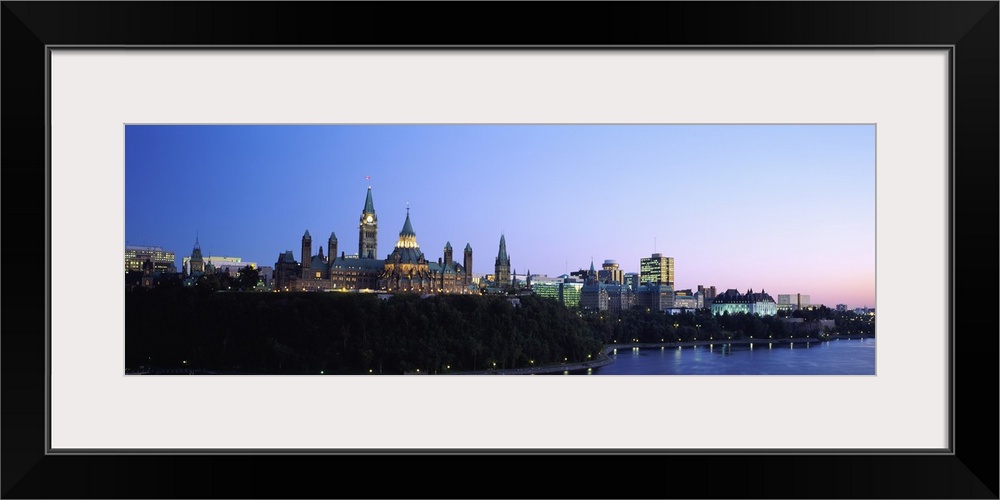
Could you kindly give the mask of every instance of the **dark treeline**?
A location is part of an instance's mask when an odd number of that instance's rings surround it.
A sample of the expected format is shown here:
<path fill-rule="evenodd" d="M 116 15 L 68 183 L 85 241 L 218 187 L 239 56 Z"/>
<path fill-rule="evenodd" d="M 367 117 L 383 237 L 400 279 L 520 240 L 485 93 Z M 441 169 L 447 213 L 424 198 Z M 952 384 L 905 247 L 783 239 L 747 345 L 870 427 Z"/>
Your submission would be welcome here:
<path fill-rule="evenodd" d="M 774 339 L 805 338 L 823 338 L 840 335 L 857 335 L 874 336 L 874 321 L 873 317 L 857 315 L 853 312 L 838 312 L 823 306 L 814 310 L 793 312 L 790 317 L 803 320 L 799 323 L 789 323 L 783 319 L 785 315 L 767 316 L 750 315 L 742 313 L 714 315 L 706 308 L 671 315 L 647 311 L 639 308 L 618 313 L 592 313 L 584 316 L 587 323 L 603 343 L 622 343 L 683 342 L 707 340 Z M 821 324 L 820 320 L 833 320 L 832 324 Z"/>
<path fill-rule="evenodd" d="M 634 309 L 614 314 L 604 313 L 587 315 L 587 322 L 605 343 L 656 342 L 680 342 L 703 340 L 728 340 L 750 338 L 784 338 L 808 336 L 807 332 L 793 330 L 776 316 L 759 316 L 744 314 L 725 314 L 716 316 L 706 309 L 669 315 Z"/>
<path fill-rule="evenodd" d="M 127 369 L 180 369 L 269 374 L 282 373 L 293 374 L 442 373 L 518 367 L 585 359 L 600 352 L 601 344 L 578 314 L 553 301 L 537 297 L 521 297 L 519 308 L 503 297 L 448 295 L 429 297 L 398 295 L 383 301 L 373 294 L 309 293 L 209 293 L 195 289 L 170 288 L 126 292 L 125 306 L 125 348 Z"/>
<path fill-rule="evenodd" d="M 824 310 L 800 323 L 787 323 L 778 317 L 741 314 L 713 316 L 707 309 L 671 315 L 637 309 L 619 312 L 583 312 L 565 307 L 553 300 L 533 296 L 521 297 L 517 308 L 503 296 L 445 295 L 424 298 L 414 295 L 398 295 L 382 301 L 375 294 L 210 292 L 202 288 L 167 287 L 125 292 L 126 366 L 129 370 L 183 370 L 271 374 L 355 374 L 446 373 L 527 367 L 556 363 L 585 361 L 597 356 L 603 344 L 646 343 L 705 340 L 780 339 L 845 335 L 874 335 L 874 318 Z M 835 320 L 820 325 L 821 318 Z"/>

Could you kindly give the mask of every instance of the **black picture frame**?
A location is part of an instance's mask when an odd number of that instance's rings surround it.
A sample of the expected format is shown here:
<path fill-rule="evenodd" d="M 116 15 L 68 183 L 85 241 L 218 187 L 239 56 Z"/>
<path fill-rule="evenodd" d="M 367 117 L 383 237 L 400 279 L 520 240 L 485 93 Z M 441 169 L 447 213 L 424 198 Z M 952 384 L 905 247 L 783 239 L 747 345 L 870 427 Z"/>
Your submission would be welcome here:
<path fill-rule="evenodd" d="M 5 498 L 378 497 L 479 497 L 904 498 L 998 498 L 997 433 L 997 324 L 995 290 L 998 214 L 998 39 L 999 2 L 667 2 L 573 3 L 77 2 L 4 2 L 0 14 L 2 76 L 2 151 L 8 243 L 3 248 L 6 278 L 2 343 L 2 493 Z M 58 253 L 46 246 L 47 45 L 74 46 L 380 46 L 690 46 L 944 46 L 952 46 L 953 102 L 952 303 L 933 306 L 952 307 L 952 454 L 732 454 L 638 455 L 450 454 L 282 455 L 192 454 L 52 455 L 46 453 L 47 276 L 38 264 L 40 255 Z M 416 482 L 400 480 L 401 470 L 416 470 L 428 480 Z M 564 464 L 584 474 L 562 475 Z M 460 486 L 469 482 L 482 486 L 471 491 Z"/>

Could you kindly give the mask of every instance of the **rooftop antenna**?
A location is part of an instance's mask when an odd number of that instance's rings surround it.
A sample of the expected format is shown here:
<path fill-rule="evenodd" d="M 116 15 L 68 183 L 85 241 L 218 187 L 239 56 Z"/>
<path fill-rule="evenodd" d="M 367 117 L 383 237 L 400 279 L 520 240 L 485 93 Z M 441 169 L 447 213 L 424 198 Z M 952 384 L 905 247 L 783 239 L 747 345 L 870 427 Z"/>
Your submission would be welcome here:
<path fill-rule="evenodd" d="M 371 182 L 370 184 L 371 177 L 370 175 L 366 175 L 365 178 L 367 182 L 368 180 L 368 188 L 372 187 L 371 186 Z"/>
<path fill-rule="evenodd" d="M 654 235 L 654 253 L 656 253 L 657 249 L 656 237 Z"/>

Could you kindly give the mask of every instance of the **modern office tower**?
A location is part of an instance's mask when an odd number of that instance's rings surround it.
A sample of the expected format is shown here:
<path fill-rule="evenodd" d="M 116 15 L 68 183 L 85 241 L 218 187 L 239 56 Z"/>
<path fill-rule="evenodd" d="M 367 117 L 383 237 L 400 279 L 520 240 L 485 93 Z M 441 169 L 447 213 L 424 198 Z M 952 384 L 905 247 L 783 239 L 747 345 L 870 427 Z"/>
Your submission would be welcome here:
<path fill-rule="evenodd" d="M 773 315 L 777 314 L 778 308 L 773 298 L 763 290 L 755 294 L 751 288 L 746 294 L 741 294 L 735 289 L 728 289 L 727 291 L 716 296 L 711 306 L 712 314 L 719 315 L 727 312 L 730 314 L 743 313 L 765 315 Z"/>
<path fill-rule="evenodd" d="M 624 284 L 634 293 L 638 291 L 640 284 L 640 273 L 624 273 Z"/>
<path fill-rule="evenodd" d="M 777 302 L 778 309 L 781 310 L 792 311 L 802 309 L 808 309 L 810 305 L 810 296 L 801 294 L 779 294 Z"/>
<path fill-rule="evenodd" d="M 602 265 L 602 269 L 598 272 L 598 280 L 604 283 L 613 283 L 624 284 L 624 272 L 619 268 L 619 264 L 614 260 L 605 260 Z"/>
<path fill-rule="evenodd" d="M 690 289 L 686 289 L 682 290 L 675 290 L 675 299 L 673 308 L 674 310 L 687 309 L 700 309 L 704 307 L 703 292 L 700 290 L 695 292 Z"/>
<path fill-rule="evenodd" d="M 796 294 L 797 298 L 797 305 L 799 309 L 808 308 L 812 305 L 810 301 L 810 296 L 802 294 Z"/>
<path fill-rule="evenodd" d="M 674 308 L 675 298 L 673 287 L 671 285 L 654 283 L 650 283 L 640 285 L 635 295 L 635 304 L 650 311 L 654 311 L 663 312 L 668 310 Z"/>
<path fill-rule="evenodd" d="M 147 260 L 151 262 L 153 267 L 153 272 L 176 272 L 174 252 L 165 250 L 161 247 L 157 246 L 125 246 L 125 271 L 144 271 L 144 265 Z"/>
<path fill-rule="evenodd" d="M 674 286 L 674 259 L 671 257 L 665 257 L 659 253 L 655 253 L 650 257 L 640 259 L 640 282 L 646 284 L 660 284 Z"/>
<path fill-rule="evenodd" d="M 495 263 L 495 283 L 498 288 L 508 288 L 511 284 L 510 265 L 510 261 L 506 246 L 505 237 L 502 233 L 500 240 L 498 254 Z"/>
<path fill-rule="evenodd" d="M 546 276 L 535 276 L 532 280 L 532 291 L 535 295 L 555 300 L 560 300 L 560 291 L 563 280 L 560 278 L 550 278 Z"/>
<path fill-rule="evenodd" d="M 715 286 L 706 287 L 702 285 L 698 285 L 698 292 L 701 293 L 702 301 L 702 306 L 700 307 L 710 308 L 714 299 L 717 295 Z"/>
<path fill-rule="evenodd" d="M 580 304 L 581 291 L 584 285 L 583 280 L 571 277 L 565 277 L 560 288 L 560 301 L 567 307 L 578 307 Z"/>

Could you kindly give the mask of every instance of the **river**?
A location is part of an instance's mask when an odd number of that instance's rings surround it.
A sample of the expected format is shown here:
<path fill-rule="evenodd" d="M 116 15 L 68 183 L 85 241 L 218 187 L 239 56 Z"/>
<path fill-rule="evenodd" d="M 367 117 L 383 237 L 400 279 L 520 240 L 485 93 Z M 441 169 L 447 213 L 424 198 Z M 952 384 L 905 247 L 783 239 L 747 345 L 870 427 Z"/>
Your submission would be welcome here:
<path fill-rule="evenodd" d="M 616 375 L 875 375 L 876 361 L 876 342 L 873 338 L 852 340 L 844 339 L 806 344 L 769 344 L 765 342 L 748 345 L 732 345 L 722 343 L 690 347 L 642 348 L 623 347 L 609 354 L 616 362 L 601 367 L 564 373 L 571 374 Z"/>

